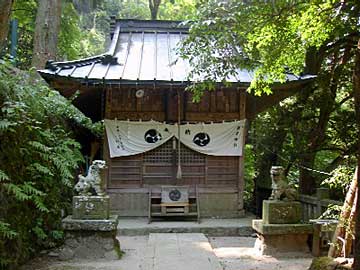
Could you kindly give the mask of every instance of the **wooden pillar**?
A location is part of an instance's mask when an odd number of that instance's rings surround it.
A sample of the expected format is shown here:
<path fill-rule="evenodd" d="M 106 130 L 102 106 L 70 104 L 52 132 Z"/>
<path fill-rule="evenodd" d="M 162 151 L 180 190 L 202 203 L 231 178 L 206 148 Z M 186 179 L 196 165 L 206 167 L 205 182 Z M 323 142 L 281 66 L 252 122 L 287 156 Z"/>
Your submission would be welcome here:
<path fill-rule="evenodd" d="M 244 207 L 244 202 L 243 200 L 245 183 L 244 176 L 244 171 L 245 167 L 244 164 L 245 156 L 244 158 L 245 146 L 245 139 L 247 130 L 245 125 L 244 129 L 242 141 L 242 156 L 239 157 L 239 169 L 238 190 L 238 208 L 239 216 L 243 216 L 245 214 Z M 244 120 L 246 117 L 246 90 L 240 89 L 239 92 L 239 120 Z"/>
<path fill-rule="evenodd" d="M 110 154 L 109 150 L 107 137 L 105 129 L 104 128 L 103 141 L 103 154 L 102 159 L 105 160 L 107 167 L 107 171 L 105 174 L 105 189 L 106 191 L 110 184 L 110 179 L 111 163 Z M 111 114 L 112 92 L 113 90 L 111 86 L 104 86 L 106 87 L 104 90 L 105 94 L 105 98 L 104 107 L 105 105 L 104 112 L 104 119 L 111 119 Z"/>

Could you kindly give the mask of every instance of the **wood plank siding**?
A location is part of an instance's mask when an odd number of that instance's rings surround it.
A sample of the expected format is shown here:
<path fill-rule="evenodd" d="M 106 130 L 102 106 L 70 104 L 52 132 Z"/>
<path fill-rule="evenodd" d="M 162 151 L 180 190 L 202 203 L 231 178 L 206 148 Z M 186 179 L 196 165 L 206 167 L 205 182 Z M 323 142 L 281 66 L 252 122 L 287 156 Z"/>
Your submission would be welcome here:
<path fill-rule="evenodd" d="M 228 157 L 208 156 L 194 151 L 183 145 L 181 147 L 181 162 L 182 176 L 181 180 L 176 179 L 177 167 L 177 150 L 173 150 L 173 142 L 171 140 L 166 143 L 151 151 L 142 154 L 126 157 L 114 158 L 110 160 L 108 188 L 136 188 L 152 186 L 171 185 L 188 185 L 192 186 L 197 185 L 207 187 L 231 187 L 236 188 L 239 176 L 238 163 L 239 157 Z"/>
<path fill-rule="evenodd" d="M 181 180 L 176 180 L 177 166 L 177 141 L 174 137 L 166 143 L 151 151 L 134 156 L 106 159 L 109 165 L 107 189 L 130 188 L 144 188 L 152 186 L 171 185 L 186 185 L 213 188 L 231 188 L 237 191 L 243 188 L 243 179 L 239 179 L 239 175 L 243 175 L 243 159 L 236 157 L 210 156 L 199 153 L 181 145 L 181 162 L 182 176 Z M 172 123 L 177 121 L 178 109 L 178 89 L 157 89 L 142 88 L 146 94 L 141 98 L 136 98 L 137 87 L 124 87 L 116 86 L 106 89 L 105 118 L 123 120 L 149 120 L 164 121 Z M 199 103 L 192 103 L 192 96 L 191 92 L 180 91 L 181 113 L 181 122 L 204 122 L 230 120 L 237 120 L 243 118 L 243 108 L 246 96 L 236 89 L 222 89 L 212 92 L 206 92 Z M 103 152 L 108 154 L 108 148 Z M 108 147 L 106 142 L 103 147 Z"/>

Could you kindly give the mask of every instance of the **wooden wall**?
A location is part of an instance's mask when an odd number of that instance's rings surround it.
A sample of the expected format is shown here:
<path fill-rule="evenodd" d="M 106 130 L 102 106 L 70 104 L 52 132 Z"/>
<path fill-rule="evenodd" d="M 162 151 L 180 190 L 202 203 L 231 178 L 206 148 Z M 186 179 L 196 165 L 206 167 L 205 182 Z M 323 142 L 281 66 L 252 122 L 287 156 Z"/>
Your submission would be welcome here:
<path fill-rule="evenodd" d="M 243 174 L 243 159 L 238 157 L 227 157 L 209 156 L 193 151 L 182 144 L 181 149 L 182 180 L 176 180 L 177 166 L 177 143 L 175 138 L 171 140 L 154 150 L 142 154 L 126 157 L 109 159 L 108 189 L 127 188 L 136 188 L 165 185 L 198 185 L 211 188 L 230 187 L 236 190 L 243 187 L 243 182 L 240 178 Z M 178 109 L 178 99 L 180 95 L 181 122 L 204 122 L 230 120 L 238 120 L 245 117 L 244 112 L 245 96 L 243 91 L 237 90 L 219 90 L 211 92 L 206 92 L 199 103 L 192 103 L 192 94 L 178 89 L 160 88 L 142 88 L 146 94 L 141 98 L 136 98 L 135 92 L 141 88 L 117 87 L 106 88 L 105 118 L 123 120 L 150 120 L 165 121 L 171 123 L 177 121 Z M 108 147 L 106 141 L 104 147 Z M 107 148 L 104 152 L 107 156 Z"/>
<path fill-rule="evenodd" d="M 127 157 L 115 158 L 111 160 L 111 165 L 109 169 L 109 175 L 108 188 L 137 188 L 158 185 L 197 185 L 205 187 L 232 187 L 236 189 L 239 175 L 238 164 L 239 157 L 225 157 L 209 156 L 201 154 L 190 149 L 183 145 L 181 147 L 181 159 L 182 179 L 177 181 L 176 176 L 178 166 L 177 161 L 177 151 L 172 148 L 173 143 L 171 140 L 154 150 L 141 154 Z"/>
<path fill-rule="evenodd" d="M 143 88 L 145 95 L 141 98 L 136 98 L 135 94 L 139 87 L 134 88 L 114 86 L 106 89 L 106 118 L 113 119 L 115 118 L 125 120 L 139 120 L 137 119 L 147 120 L 151 119 L 161 121 L 176 122 L 178 115 L 178 93 L 180 94 L 181 112 L 182 121 L 197 122 L 232 120 L 239 120 L 239 113 L 240 91 L 235 89 L 231 90 L 228 89 L 206 92 L 199 103 L 193 103 L 192 98 L 192 93 L 176 89 L 162 88 Z"/>

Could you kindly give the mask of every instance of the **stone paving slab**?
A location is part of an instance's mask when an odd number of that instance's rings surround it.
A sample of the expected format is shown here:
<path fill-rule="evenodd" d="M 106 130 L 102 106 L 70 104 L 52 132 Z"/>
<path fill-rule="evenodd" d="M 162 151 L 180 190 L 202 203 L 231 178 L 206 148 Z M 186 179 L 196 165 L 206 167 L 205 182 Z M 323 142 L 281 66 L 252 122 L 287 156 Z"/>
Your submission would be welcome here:
<path fill-rule="evenodd" d="M 248 216 L 248 217 L 232 219 L 202 219 L 200 224 L 195 221 L 154 221 L 148 225 L 148 218 L 120 218 L 118 226 L 118 236 L 126 236 L 147 235 L 150 233 L 203 233 L 209 236 L 249 236 L 254 232 L 252 228 L 252 216 Z"/>
<path fill-rule="evenodd" d="M 221 265 L 223 270 L 301 270 L 308 269 L 311 263 L 312 257 L 278 258 L 267 256 L 260 256 L 255 253 L 254 246 L 255 238 L 243 237 L 209 237 L 211 247 L 210 247 L 202 235 L 197 245 L 203 247 L 202 253 L 209 254 L 208 250 L 212 247 L 212 251 L 216 256 Z M 148 251 L 154 250 L 153 246 L 148 246 L 148 236 L 120 236 L 118 238 L 121 244 L 121 248 L 125 253 L 120 260 L 74 260 L 66 262 L 57 260 L 55 257 L 51 258 L 44 256 L 33 260 L 19 269 L 23 270 L 152 270 L 155 268 L 149 268 L 148 263 L 153 261 L 149 255 L 157 253 Z M 183 254 L 184 258 L 180 263 L 182 267 L 174 269 L 189 270 L 202 270 L 197 266 L 190 267 L 188 263 L 190 257 L 194 259 L 193 249 L 186 250 Z M 184 243 L 183 246 L 192 246 L 184 238 L 179 237 L 174 239 Z M 166 266 L 164 270 L 171 269 Z M 159 249 L 157 254 L 163 251 Z M 165 263 L 170 258 L 168 255 L 168 259 L 163 262 Z M 174 254 L 179 251 L 174 250 Z M 182 246 L 181 250 L 186 248 Z"/>
<path fill-rule="evenodd" d="M 204 234 L 200 233 L 188 233 L 184 234 L 172 233 L 151 233 L 149 237 L 147 248 L 145 255 L 143 270 L 182 270 L 186 269 L 207 270 L 221 270 L 223 269 L 214 253 L 208 240 Z"/>

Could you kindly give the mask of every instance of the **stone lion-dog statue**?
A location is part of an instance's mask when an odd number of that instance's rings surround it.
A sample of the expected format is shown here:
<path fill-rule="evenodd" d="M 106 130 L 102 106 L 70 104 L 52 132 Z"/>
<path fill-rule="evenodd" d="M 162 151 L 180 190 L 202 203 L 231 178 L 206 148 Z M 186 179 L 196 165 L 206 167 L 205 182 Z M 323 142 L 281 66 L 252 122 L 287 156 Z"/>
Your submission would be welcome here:
<path fill-rule="evenodd" d="M 93 188 L 97 195 L 101 196 L 105 195 L 105 192 L 103 188 L 103 181 L 101 171 L 107 168 L 106 166 L 106 162 L 102 160 L 94 160 L 89 168 L 88 173 L 86 176 L 80 175 L 78 175 L 79 180 L 77 184 L 75 185 L 74 189 L 82 196 L 86 196 L 91 195 L 91 188 Z"/>
<path fill-rule="evenodd" d="M 288 183 L 286 182 L 284 172 L 284 168 L 280 166 L 272 166 L 270 172 L 271 177 L 272 181 L 272 192 L 270 197 L 268 198 L 271 200 L 276 200 L 293 201 L 297 199 L 298 195 L 297 191 L 293 188 L 289 187 Z"/>

